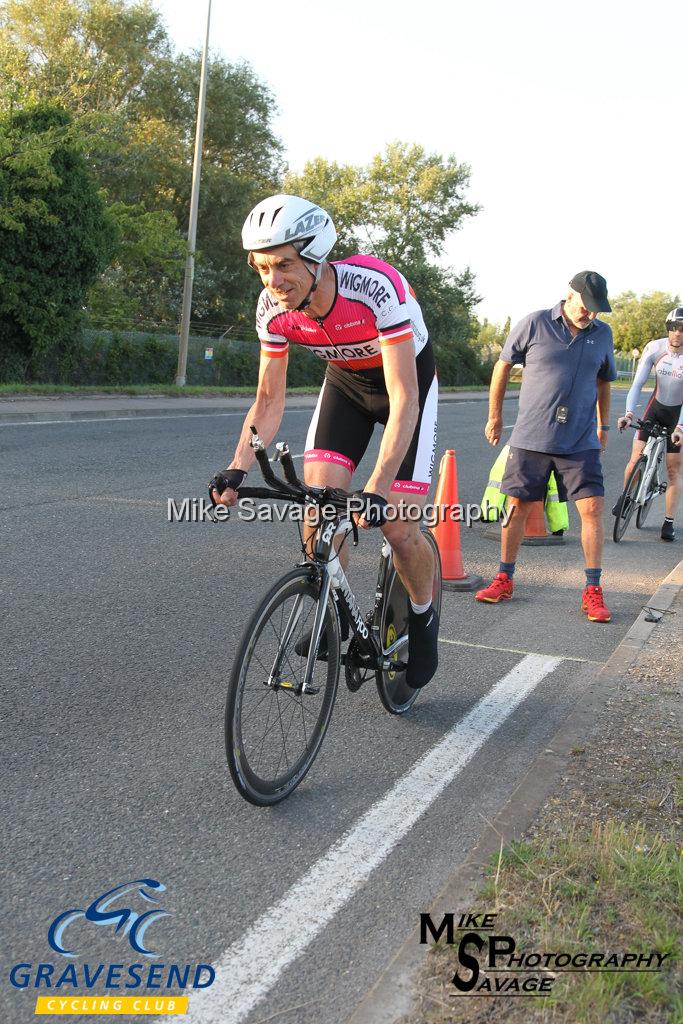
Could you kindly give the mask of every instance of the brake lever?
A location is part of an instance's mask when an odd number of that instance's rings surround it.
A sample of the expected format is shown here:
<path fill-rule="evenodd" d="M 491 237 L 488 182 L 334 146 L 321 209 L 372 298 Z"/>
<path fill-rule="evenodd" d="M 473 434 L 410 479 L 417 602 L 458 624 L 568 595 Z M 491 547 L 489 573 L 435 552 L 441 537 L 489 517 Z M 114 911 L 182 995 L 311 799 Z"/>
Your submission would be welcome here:
<path fill-rule="evenodd" d="M 282 481 L 280 481 L 274 473 L 270 464 L 266 448 L 259 436 L 256 427 L 252 424 L 250 428 L 252 435 L 250 439 L 250 444 L 262 474 L 265 480 L 271 487 L 278 488 L 282 486 Z"/>

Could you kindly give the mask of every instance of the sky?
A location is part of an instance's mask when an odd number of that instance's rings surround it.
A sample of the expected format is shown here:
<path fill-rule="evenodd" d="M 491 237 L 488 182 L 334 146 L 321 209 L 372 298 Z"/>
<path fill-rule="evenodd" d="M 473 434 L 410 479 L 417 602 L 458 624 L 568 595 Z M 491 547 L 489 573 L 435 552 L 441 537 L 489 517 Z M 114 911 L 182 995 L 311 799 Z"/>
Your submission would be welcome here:
<path fill-rule="evenodd" d="M 430 152 L 454 156 L 472 168 L 467 198 L 483 206 L 481 212 L 448 238 L 444 262 L 459 271 L 469 266 L 477 276 L 478 316 L 500 323 L 552 305 L 566 294 L 568 280 L 581 269 L 594 269 L 606 276 L 611 297 L 625 291 L 683 294 L 683 4 L 678 0 L 594 0 L 559 4 L 550 0 L 367 0 L 236 3 L 212 0 L 210 51 L 229 61 L 245 59 L 273 92 L 279 108 L 273 123 L 293 172 L 316 156 L 343 163 L 364 164 L 393 141 L 417 142 Z M 208 0 L 153 0 L 178 51 L 202 48 Z"/>

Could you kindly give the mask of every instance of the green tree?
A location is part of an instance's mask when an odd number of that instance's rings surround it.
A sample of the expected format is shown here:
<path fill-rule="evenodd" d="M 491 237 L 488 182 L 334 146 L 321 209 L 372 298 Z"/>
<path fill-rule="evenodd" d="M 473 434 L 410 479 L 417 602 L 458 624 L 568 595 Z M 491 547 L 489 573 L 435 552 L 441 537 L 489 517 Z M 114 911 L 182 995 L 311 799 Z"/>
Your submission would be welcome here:
<path fill-rule="evenodd" d="M 72 113 L 89 160 L 110 203 L 154 213 L 171 213 L 181 236 L 187 235 L 200 59 L 199 53 L 175 55 L 160 17 L 149 3 L 111 0 L 0 0 L 0 109 L 13 109 L 37 96 L 56 97 Z M 193 318 L 222 322 L 251 322 L 256 286 L 246 267 L 240 241 L 240 226 L 254 202 L 280 187 L 283 148 L 271 129 L 276 106 L 269 90 L 245 63 L 231 64 L 213 57 L 209 66 Z M 112 267 L 102 288 L 92 293 L 100 313 L 107 297 L 123 317 L 126 306 L 134 319 L 140 291 L 122 263 Z M 145 264 L 151 290 L 164 297 L 164 311 L 168 311 L 172 296 L 165 267 Z"/>
<path fill-rule="evenodd" d="M 285 191 L 304 196 L 323 206 L 333 217 L 340 237 L 333 253 L 340 258 L 359 252 L 372 254 L 391 263 L 406 275 L 420 302 L 436 352 L 437 363 L 443 383 L 464 383 L 455 367 L 479 367 L 479 359 L 467 342 L 477 328 L 473 310 L 478 301 L 472 272 L 467 268 L 461 275 L 433 261 L 442 255 L 447 235 L 459 228 L 465 219 L 476 214 L 480 207 L 467 201 L 465 195 L 469 180 L 469 167 L 450 157 L 426 153 L 422 146 L 396 142 L 374 157 L 367 166 L 343 165 L 318 158 L 306 164 L 301 174 L 288 174 L 285 179 Z"/>
<path fill-rule="evenodd" d="M 192 314 L 195 320 L 252 326 L 258 283 L 253 272 L 248 269 L 241 243 L 241 227 L 248 212 L 262 197 L 281 188 L 282 146 L 273 133 L 271 122 L 277 107 L 270 91 L 244 62 L 233 64 L 214 58 L 209 69 L 197 241 L 198 255 Z M 189 224 L 191 176 L 187 160 L 192 150 L 201 61 L 199 53 L 158 63 L 148 83 L 146 95 L 133 106 L 139 109 L 134 146 L 137 152 L 151 152 L 147 180 L 138 195 L 127 194 L 126 201 L 141 201 L 156 186 L 155 208 L 171 210 L 185 235 Z M 121 183 L 110 189 L 119 196 L 131 183 L 124 166 Z M 165 171 L 153 184 L 163 143 Z"/>
<path fill-rule="evenodd" d="M 678 296 L 659 291 L 648 293 L 638 298 L 634 292 L 630 291 L 621 294 L 611 301 L 612 313 L 602 316 L 612 327 L 616 350 L 630 354 L 634 348 L 638 348 L 641 353 L 645 345 L 652 339 L 662 337 L 666 334 L 665 323 L 666 316 L 670 310 L 680 304 Z"/>
<path fill-rule="evenodd" d="M 116 240 L 116 227 L 108 215 L 84 156 L 68 132 L 72 119 L 58 107 L 42 104 L 0 116 L 0 208 L 10 212 L 0 220 L 0 379 L 29 380 L 48 374 L 58 377 L 68 364 L 77 335 L 87 290 L 112 257 Z"/>
<path fill-rule="evenodd" d="M 496 361 L 510 332 L 512 319 L 508 317 L 502 326 L 484 319 L 481 323 L 477 322 L 475 331 L 472 337 L 472 344 L 481 353 L 483 358 Z"/>
<path fill-rule="evenodd" d="M 96 326 L 110 328 L 173 321 L 179 308 L 187 244 L 179 235 L 174 217 L 167 211 L 147 211 L 142 204 L 132 205 L 114 203 L 109 206 L 108 211 L 117 230 L 118 243 L 114 259 L 90 291 L 88 301 L 89 320 Z"/>
<path fill-rule="evenodd" d="M 464 220 L 478 212 L 479 207 L 466 201 L 465 192 L 469 183 L 470 170 L 467 164 L 457 162 L 456 157 L 427 154 L 420 145 L 397 142 L 387 146 L 385 153 L 376 155 L 367 167 L 354 167 L 317 160 L 307 164 L 300 175 L 288 174 L 284 180 L 287 192 L 303 195 L 326 206 L 339 228 L 343 245 L 355 245 L 397 266 L 412 266 L 441 255 L 446 237 L 459 228 Z"/>
<path fill-rule="evenodd" d="M 155 62 L 170 54 L 170 44 L 160 16 L 148 1 L 129 3 L 124 0 L 50 0 L 3 0 L 0 4 L 0 108 L 6 109 L 40 101 L 52 101 L 66 108 L 77 118 L 95 111 L 117 113 L 144 91 L 144 81 Z"/>

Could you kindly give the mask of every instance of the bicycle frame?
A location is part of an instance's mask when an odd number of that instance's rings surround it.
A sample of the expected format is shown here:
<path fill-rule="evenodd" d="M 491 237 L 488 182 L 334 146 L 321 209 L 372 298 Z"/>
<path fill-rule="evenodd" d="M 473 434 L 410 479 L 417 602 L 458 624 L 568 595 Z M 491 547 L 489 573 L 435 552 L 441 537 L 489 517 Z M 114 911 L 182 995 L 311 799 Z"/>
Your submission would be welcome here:
<path fill-rule="evenodd" d="M 308 654 L 302 693 L 307 691 L 313 676 L 319 640 L 322 633 L 327 602 L 332 592 L 336 606 L 341 606 L 361 652 L 378 669 L 398 668 L 397 663 L 391 660 L 394 653 L 408 641 L 405 637 L 400 637 L 385 650 L 380 641 L 379 613 L 383 599 L 386 581 L 391 562 L 391 547 L 385 538 L 383 543 L 375 595 L 375 602 L 369 625 L 364 619 L 333 544 L 337 536 L 345 537 L 353 528 L 347 518 L 334 520 L 319 527 L 315 535 L 311 565 L 319 581 L 320 591 Z M 287 641 L 291 635 L 288 624 L 286 635 Z"/>

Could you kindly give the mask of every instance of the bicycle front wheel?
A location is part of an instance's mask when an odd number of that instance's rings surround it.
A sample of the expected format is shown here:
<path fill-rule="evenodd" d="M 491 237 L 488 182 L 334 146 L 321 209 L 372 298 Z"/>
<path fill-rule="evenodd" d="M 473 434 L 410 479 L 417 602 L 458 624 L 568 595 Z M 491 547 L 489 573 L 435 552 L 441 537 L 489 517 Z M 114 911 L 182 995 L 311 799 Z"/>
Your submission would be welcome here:
<path fill-rule="evenodd" d="M 643 504 L 639 506 L 636 518 L 636 527 L 639 529 L 643 527 L 647 518 L 649 512 L 655 496 L 659 491 L 657 487 L 659 477 L 657 471 L 651 473 L 649 484 L 649 490 Z"/>
<path fill-rule="evenodd" d="M 319 598 L 319 589 L 310 567 L 301 566 L 283 577 L 265 598 L 249 622 L 236 657 L 229 684 L 225 717 L 225 737 L 228 766 L 236 788 L 247 801 L 260 806 L 273 805 L 289 796 L 306 775 L 316 757 L 330 721 L 337 689 L 340 664 L 340 642 L 338 617 L 331 596 L 326 609 L 323 634 L 327 642 L 327 660 L 317 660 L 309 690 L 301 692 L 307 661 L 306 635 L 311 633 Z"/>
<path fill-rule="evenodd" d="M 613 533 L 614 542 L 618 543 L 622 538 L 635 509 L 635 501 L 642 478 L 646 459 L 641 458 L 632 469 L 623 492 L 617 504 Z"/>
<path fill-rule="evenodd" d="M 636 525 L 637 529 L 641 529 L 645 524 L 648 514 L 656 493 L 654 489 L 650 489 L 648 494 L 643 503 L 644 504 L 639 505 L 636 516 Z"/>
<path fill-rule="evenodd" d="M 407 661 L 407 639 L 409 620 L 409 597 L 392 563 L 386 586 L 380 621 L 380 635 L 383 646 L 387 648 L 402 636 L 406 638 L 405 645 L 397 650 L 393 660 Z M 401 671 L 376 671 L 376 681 L 380 699 L 385 709 L 392 714 L 403 714 L 413 705 L 420 691 L 409 687 L 405 679 L 405 670 Z M 428 543 L 434 556 L 434 580 L 432 598 L 432 604 L 440 616 L 442 589 L 442 575 L 440 558 L 437 545 L 430 531 L 424 531 L 422 535 Z"/>

